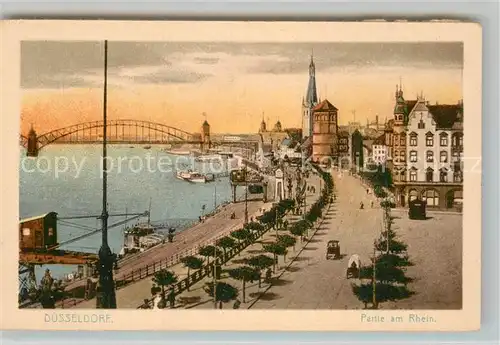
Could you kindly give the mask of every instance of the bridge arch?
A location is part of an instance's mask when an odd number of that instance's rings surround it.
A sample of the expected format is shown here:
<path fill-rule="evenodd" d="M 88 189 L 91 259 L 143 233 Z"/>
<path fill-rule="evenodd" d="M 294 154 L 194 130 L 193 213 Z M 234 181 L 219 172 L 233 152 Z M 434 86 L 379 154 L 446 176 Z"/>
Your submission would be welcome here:
<path fill-rule="evenodd" d="M 201 139 L 200 135 L 192 134 L 186 131 L 170 126 L 159 123 L 149 121 L 126 119 L 118 120 L 107 120 L 108 133 L 107 137 L 110 142 L 116 141 L 119 142 L 159 142 L 163 143 L 176 142 L 181 142 L 200 143 Z M 100 120 L 81 123 L 53 130 L 37 136 L 38 148 L 40 149 L 62 138 L 67 137 L 73 134 L 82 134 L 81 139 L 76 138 L 82 142 L 92 142 L 91 138 L 94 137 L 96 141 L 102 140 L 102 130 L 99 135 L 98 129 L 104 128 L 104 121 Z M 158 140 L 158 133 L 162 133 L 162 137 Z M 126 129 L 128 129 L 127 136 L 125 136 Z"/>

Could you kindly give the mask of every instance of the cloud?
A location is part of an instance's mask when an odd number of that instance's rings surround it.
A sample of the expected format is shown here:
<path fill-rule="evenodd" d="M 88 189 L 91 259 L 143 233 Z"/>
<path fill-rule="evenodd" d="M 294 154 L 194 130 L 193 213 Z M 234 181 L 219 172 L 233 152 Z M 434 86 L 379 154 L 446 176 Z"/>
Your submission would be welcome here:
<path fill-rule="evenodd" d="M 182 83 L 192 83 L 200 81 L 205 79 L 211 76 L 210 74 L 205 74 L 193 72 L 184 72 L 172 70 L 173 71 L 162 71 L 155 73 L 148 74 L 137 76 L 132 77 L 132 79 L 135 83 L 144 84 L 159 84 Z"/>
<path fill-rule="evenodd" d="M 215 57 L 195 57 L 194 60 L 196 63 L 203 64 L 213 65 L 218 63 L 219 62 L 219 58 Z"/>
<path fill-rule="evenodd" d="M 461 43 L 437 43 L 431 42 L 411 43 L 281 43 L 174 42 L 108 42 L 108 61 L 110 82 L 117 85 L 144 84 L 195 83 L 214 76 L 231 79 L 237 75 L 252 74 L 307 74 L 311 52 L 313 53 L 317 72 L 345 70 L 356 70 L 360 68 L 403 67 L 415 68 L 460 69 L 463 65 L 463 47 Z M 24 41 L 21 46 L 21 85 L 22 89 L 43 88 L 94 87 L 102 84 L 103 54 L 103 42 L 76 42 Z"/>
<path fill-rule="evenodd" d="M 361 68 L 398 67 L 460 69 L 463 65 L 463 47 L 461 43 L 427 43 L 329 43 L 299 44 L 282 44 L 279 52 L 274 51 L 274 54 L 278 54 L 286 61 L 270 60 L 264 60 L 253 66 L 246 72 L 250 73 L 289 74 L 307 73 L 311 54 L 313 55 L 317 72 L 344 69 Z"/>

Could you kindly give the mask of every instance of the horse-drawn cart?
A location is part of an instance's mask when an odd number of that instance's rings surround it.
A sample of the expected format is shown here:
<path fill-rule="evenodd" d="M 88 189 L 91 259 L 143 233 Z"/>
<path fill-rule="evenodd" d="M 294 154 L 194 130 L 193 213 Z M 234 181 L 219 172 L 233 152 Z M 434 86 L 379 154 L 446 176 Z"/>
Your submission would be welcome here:
<path fill-rule="evenodd" d="M 333 257 L 333 259 L 341 259 L 339 241 L 337 240 L 331 240 L 327 242 L 326 258 L 327 260 L 331 258 L 329 257 Z"/>
<path fill-rule="evenodd" d="M 349 279 L 350 277 L 355 278 L 359 278 L 360 274 L 361 264 L 359 255 L 355 254 L 349 258 L 348 266 L 346 274 L 346 278 Z"/>

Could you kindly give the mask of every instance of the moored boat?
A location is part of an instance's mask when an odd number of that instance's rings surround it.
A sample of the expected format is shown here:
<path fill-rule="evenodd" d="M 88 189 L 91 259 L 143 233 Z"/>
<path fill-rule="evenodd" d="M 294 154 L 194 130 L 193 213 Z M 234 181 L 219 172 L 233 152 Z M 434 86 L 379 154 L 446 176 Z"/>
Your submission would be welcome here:
<path fill-rule="evenodd" d="M 168 154 L 180 156 L 187 156 L 191 155 L 191 151 L 187 150 L 183 150 L 169 149 L 165 149 L 164 152 Z"/>
<path fill-rule="evenodd" d="M 198 172 L 190 170 L 186 170 L 188 171 L 178 171 L 176 175 L 179 179 L 190 182 L 197 183 L 203 183 L 207 182 L 205 176 Z"/>

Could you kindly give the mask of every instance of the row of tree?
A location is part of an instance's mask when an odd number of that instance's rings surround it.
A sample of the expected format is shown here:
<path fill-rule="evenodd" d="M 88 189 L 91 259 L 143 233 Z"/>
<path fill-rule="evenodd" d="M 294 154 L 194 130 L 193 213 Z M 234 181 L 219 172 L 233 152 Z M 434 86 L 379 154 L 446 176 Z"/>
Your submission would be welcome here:
<path fill-rule="evenodd" d="M 276 265 L 281 255 L 285 262 L 289 247 L 295 248 L 298 237 L 302 241 L 306 233 L 317 219 L 321 217 L 323 208 L 330 201 L 333 188 L 333 181 L 330 174 L 316 167 L 324 181 L 325 187 L 320 198 L 313 204 L 302 220 L 295 222 L 289 226 L 284 218 L 287 213 L 295 208 L 295 200 L 289 199 L 282 200 L 262 215 L 258 217 L 256 222 L 247 223 L 242 229 L 231 232 L 230 236 L 226 236 L 218 240 L 215 245 L 210 245 L 200 248 L 198 254 L 205 259 L 201 259 L 197 256 L 190 256 L 182 258 L 182 262 L 188 269 L 188 290 L 190 283 L 190 271 L 202 269 L 205 265 L 217 267 L 217 263 L 225 263 L 230 259 L 227 255 L 229 251 L 237 246 L 242 249 L 251 243 L 255 243 L 264 232 L 273 229 L 277 231 L 274 243 L 263 244 L 263 250 L 270 255 L 260 254 L 244 259 L 241 266 L 227 270 L 228 276 L 242 282 L 241 293 L 242 301 L 246 303 L 246 283 L 258 280 L 260 288 L 263 279 L 267 280 L 271 279 L 272 272 L 276 272 Z M 213 281 L 205 284 L 204 290 L 212 299 L 215 293 L 217 303 L 221 309 L 223 304 L 238 297 L 238 289 L 230 284 L 216 280 L 215 286 Z M 168 286 L 173 292 L 172 285 L 177 284 L 177 278 L 173 272 L 163 270 L 154 275 L 153 282 L 161 288 L 162 301 L 165 301 L 165 290 Z M 218 274 L 213 270 L 211 274 Z M 217 260 L 216 266 L 212 263 Z"/>
<path fill-rule="evenodd" d="M 209 274 L 214 274 L 219 275 L 221 266 L 230 259 L 229 254 L 231 250 L 241 250 L 248 245 L 255 242 L 264 232 L 278 225 L 285 214 L 294 207 L 294 200 L 283 200 L 259 217 L 258 221 L 248 223 L 242 228 L 231 232 L 229 236 L 225 236 L 217 240 L 215 245 L 209 245 L 199 248 L 197 256 L 186 256 L 181 259 L 182 264 L 188 269 L 186 284 L 187 291 L 192 284 L 191 272 L 200 270 L 206 267 Z M 227 271 L 230 276 L 243 282 L 243 296 L 247 280 L 261 280 L 261 270 L 272 265 L 272 258 L 267 259 L 263 257 L 255 257 L 248 261 L 247 265 Z M 152 295 L 161 292 L 161 300 L 159 307 L 165 307 L 167 298 L 165 291 L 170 290 L 168 298 L 171 302 L 175 299 L 175 291 L 174 285 L 179 282 L 178 277 L 172 272 L 165 269 L 154 274 L 153 282 L 157 287 L 152 289 Z M 229 284 L 218 282 L 216 288 L 217 300 L 222 308 L 222 302 L 226 302 L 237 297 L 238 290 Z M 205 290 L 212 298 L 214 292 L 213 281 L 206 284 Z M 210 270 L 213 266 L 215 270 Z"/>
<path fill-rule="evenodd" d="M 368 308 L 368 303 L 371 303 L 371 309 L 378 309 L 381 302 L 393 301 L 409 297 L 413 293 L 407 288 L 407 284 L 413 279 L 406 277 L 406 268 L 413 265 L 409 258 L 407 251 L 407 245 L 399 239 L 393 228 L 393 218 L 390 214 L 390 205 L 384 202 L 383 207 L 383 230 L 378 238 L 374 242 L 372 265 L 361 269 L 360 278 L 363 280 L 369 279 L 370 283 L 352 284 L 352 291 L 360 301 L 364 303 L 365 310 Z"/>

